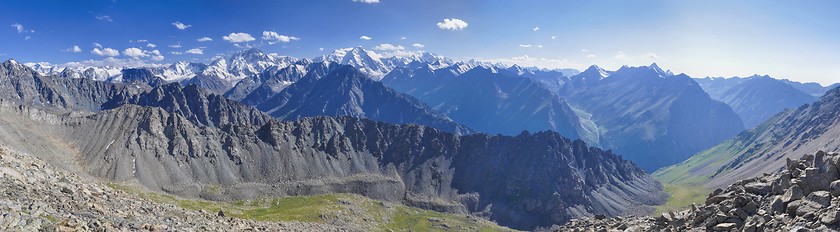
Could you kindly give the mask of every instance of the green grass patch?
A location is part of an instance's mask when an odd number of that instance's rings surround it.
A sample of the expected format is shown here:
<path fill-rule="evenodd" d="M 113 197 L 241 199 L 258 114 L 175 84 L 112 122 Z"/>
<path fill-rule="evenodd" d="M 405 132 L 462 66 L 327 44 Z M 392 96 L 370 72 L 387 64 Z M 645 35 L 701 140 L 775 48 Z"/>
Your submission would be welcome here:
<path fill-rule="evenodd" d="M 656 206 L 656 210 L 653 215 L 659 215 L 665 212 L 672 211 L 681 211 L 689 208 L 692 203 L 698 204 L 699 205 L 704 204 L 706 198 L 711 191 L 698 185 L 694 186 L 667 184 L 664 185 L 665 191 L 670 195 L 667 201 L 664 205 Z"/>
<path fill-rule="evenodd" d="M 513 231 L 490 222 L 466 215 L 443 213 L 374 200 L 353 194 L 331 194 L 308 196 L 299 196 L 269 199 L 260 199 L 229 202 L 220 202 L 192 199 L 184 199 L 168 194 L 147 191 L 137 187 L 113 183 L 107 186 L 156 202 L 171 204 L 184 208 L 194 210 L 203 210 L 211 213 L 223 210 L 226 216 L 245 219 L 251 219 L 261 221 L 296 221 L 344 225 L 359 225 L 363 230 L 384 231 L 465 231 Z"/>

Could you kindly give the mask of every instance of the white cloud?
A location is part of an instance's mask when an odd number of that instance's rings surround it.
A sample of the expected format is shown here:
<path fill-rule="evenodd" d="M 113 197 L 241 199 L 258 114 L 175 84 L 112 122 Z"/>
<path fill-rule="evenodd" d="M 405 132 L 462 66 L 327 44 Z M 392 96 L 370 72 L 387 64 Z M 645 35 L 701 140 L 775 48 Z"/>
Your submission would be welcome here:
<path fill-rule="evenodd" d="M 647 53 L 643 55 L 642 54 L 642 59 L 655 60 L 660 59 L 661 57 L 654 53 L 650 52 L 651 53 Z"/>
<path fill-rule="evenodd" d="M 593 54 L 590 54 L 585 57 L 590 58 L 594 58 L 597 56 Z"/>
<path fill-rule="evenodd" d="M 255 46 L 251 46 L 253 45 L 247 43 L 243 45 L 238 43 L 234 43 L 233 45 L 238 48 L 247 49 L 253 48 Z"/>
<path fill-rule="evenodd" d="M 377 0 L 351 0 L 354 2 L 358 2 L 370 4 L 378 3 L 381 1 Z"/>
<path fill-rule="evenodd" d="M 373 38 L 368 36 L 363 35 L 363 36 L 360 37 L 361 40 L 370 40 Z"/>
<path fill-rule="evenodd" d="M 555 40 L 559 37 L 555 35 L 556 36 L 551 36 L 552 41 L 553 40 Z"/>
<path fill-rule="evenodd" d="M 520 61 L 525 61 L 531 58 L 527 55 L 522 55 L 524 56 L 514 57 L 510 59 Z"/>
<path fill-rule="evenodd" d="M 77 45 L 75 45 L 71 48 L 60 50 L 63 52 L 67 52 L 78 53 L 82 51 L 80 47 Z"/>
<path fill-rule="evenodd" d="M 537 48 L 543 48 L 543 45 L 536 45 Z"/>
<path fill-rule="evenodd" d="M 399 40 L 405 40 L 408 38 L 404 36 L 399 38 L 401 39 Z"/>
<path fill-rule="evenodd" d="M 132 47 L 133 48 L 128 48 L 123 51 L 123 54 L 130 57 L 135 58 L 144 57 L 148 56 L 144 50 L 138 48 Z"/>
<path fill-rule="evenodd" d="M 130 43 L 145 43 L 149 41 L 145 39 L 141 39 L 139 40 L 129 40 Z"/>
<path fill-rule="evenodd" d="M 237 43 L 248 42 L 256 40 L 256 39 L 249 34 L 247 33 L 231 33 L 227 36 L 223 36 L 223 39 L 232 43 Z"/>
<path fill-rule="evenodd" d="M 540 31 L 540 28 L 538 27 L 534 27 L 532 30 L 535 32 Z"/>
<path fill-rule="evenodd" d="M 147 43 L 146 47 L 153 48 L 157 47 L 157 45 L 152 43 Z"/>
<path fill-rule="evenodd" d="M 95 16 L 95 18 L 102 21 L 113 22 L 113 20 L 110 16 L 106 15 L 102 15 L 98 16 Z"/>
<path fill-rule="evenodd" d="M 18 34 L 19 33 L 23 33 L 24 31 L 24 26 L 18 23 L 17 23 L 10 25 L 10 26 L 15 28 Z"/>
<path fill-rule="evenodd" d="M 528 48 L 533 47 L 533 45 L 529 44 L 520 44 L 519 47 Z"/>
<path fill-rule="evenodd" d="M 628 59 L 627 55 L 622 51 L 619 51 L 614 57 L 614 58 L 624 60 Z"/>
<path fill-rule="evenodd" d="M 89 60 L 77 62 L 70 62 L 56 66 L 78 68 L 83 67 L 102 67 L 106 66 L 121 67 L 159 67 L 163 65 L 157 64 L 147 63 L 141 59 L 123 59 L 111 57 L 108 57 L 101 60 Z"/>
<path fill-rule="evenodd" d="M 100 48 L 104 47 L 102 45 L 96 42 L 93 43 L 94 47 Z"/>
<path fill-rule="evenodd" d="M 95 48 L 91 51 L 91 53 L 99 56 L 103 56 L 112 57 L 117 56 L 120 54 L 118 50 L 111 48 L 106 48 L 102 47 L 102 45 L 97 43 L 93 43 L 95 44 Z"/>
<path fill-rule="evenodd" d="M 166 58 L 161 54 L 159 50 L 154 50 L 150 52 L 148 52 L 152 55 L 151 59 L 154 61 L 161 61 Z"/>
<path fill-rule="evenodd" d="M 375 47 L 374 49 L 382 51 L 390 51 L 405 50 L 405 48 L 404 47 L 399 45 L 395 45 L 384 43 Z"/>
<path fill-rule="evenodd" d="M 184 53 L 182 52 L 177 51 L 174 51 L 170 52 L 171 54 L 176 55 L 181 55 Z"/>
<path fill-rule="evenodd" d="M 411 45 L 414 47 L 417 48 L 423 48 L 426 46 L 423 44 L 415 43 Z"/>
<path fill-rule="evenodd" d="M 321 47 L 317 50 L 322 51 L 326 50 L 322 47 Z"/>
<path fill-rule="evenodd" d="M 300 40 L 300 38 L 292 36 L 288 36 L 279 34 L 277 32 L 271 31 L 263 31 L 263 35 L 261 39 L 269 41 L 269 44 L 274 44 L 278 42 L 282 42 L 285 43 L 289 42 L 293 40 Z"/>
<path fill-rule="evenodd" d="M 588 49 L 581 49 L 581 52 L 585 53 L 589 52 Z"/>
<path fill-rule="evenodd" d="M 213 41 L 212 38 L 208 37 L 203 37 L 196 40 L 199 42 L 208 42 Z"/>
<path fill-rule="evenodd" d="M 180 30 L 184 30 L 192 26 L 193 25 L 188 25 L 178 21 L 174 22 L 171 24 L 176 27 L 176 28 Z"/>
<path fill-rule="evenodd" d="M 168 47 L 173 48 L 180 48 L 183 46 L 179 43 L 181 42 L 176 43 L 178 44 L 168 45 Z"/>
<path fill-rule="evenodd" d="M 190 49 L 184 52 L 187 54 L 195 54 L 199 55 L 203 54 L 203 49 L 201 48 L 192 48 L 194 49 Z"/>
<path fill-rule="evenodd" d="M 437 25 L 440 29 L 457 31 L 465 29 L 468 25 L 468 23 L 460 19 L 454 18 L 450 18 L 452 19 L 445 19 L 441 22 L 438 22 Z"/>
<path fill-rule="evenodd" d="M 28 40 L 32 38 L 31 36 L 25 36 L 24 40 Z"/>

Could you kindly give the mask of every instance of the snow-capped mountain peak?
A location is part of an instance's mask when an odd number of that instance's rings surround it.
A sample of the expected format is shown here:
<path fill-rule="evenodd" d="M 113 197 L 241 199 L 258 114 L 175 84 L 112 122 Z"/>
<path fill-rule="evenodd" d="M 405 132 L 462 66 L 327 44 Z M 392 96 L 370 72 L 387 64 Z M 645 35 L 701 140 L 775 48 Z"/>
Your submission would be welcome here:
<path fill-rule="evenodd" d="M 650 65 L 647 67 L 653 70 L 657 73 L 662 77 L 673 76 L 674 74 L 669 70 L 666 71 L 661 68 L 655 62 Z"/>
<path fill-rule="evenodd" d="M 337 49 L 331 54 L 316 58 L 316 61 L 329 61 L 344 65 L 349 65 L 354 67 L 363 73 L 374 79 L 378 80 L 394 68 L 388 66 L 384 63 L 382 61 L 383 56 L 375 52 L 366 50 L 361 47 L 353 47 L 349 48 Z"/>

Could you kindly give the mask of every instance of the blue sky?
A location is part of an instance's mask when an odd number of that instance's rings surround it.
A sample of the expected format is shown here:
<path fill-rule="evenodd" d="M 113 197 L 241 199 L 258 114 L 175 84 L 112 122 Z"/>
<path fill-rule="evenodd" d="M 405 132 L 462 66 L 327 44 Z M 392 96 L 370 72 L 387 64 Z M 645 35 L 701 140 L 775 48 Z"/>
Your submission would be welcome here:
<path fill-rule="evenodd" d="M 249 47 L 296 57 L 314 57 L 342 47 L 361 46 L 372 49 L 381 44 L 401 46 L 407 50 L 425 50 L 457 59 L 478 59 L 552 68 L 569 67 L 581 69 L 594 64 L 613 70 L 623 65 L 645 65 L 655 62 L 678 73 L 683 72 L 695 77 L 764 74 L 801 81 L 814 81 L 826 84 L 840 81 L 840 23 L 840 1 L 570 1 L 546 0 L 522 1 L 482 0 L 421 0 L 381 0 L 375 3 L 347 0 L 229 1 L 138 1 L 116 0 L 90 1 L 28 1 L 5 1 L 0 11 L 0 38 L 0 59 L 14 58 L 23 62 L 43 61 L 53 63 L 108 59 L 128 62 L 165 63 L 183 60 L 206 61 L 217 55 L 230 53 Z M 456 23 L 442 28 L 437 25 L 447 19 L 457 19 L 466 23 L 466 28 Z M 253 41 L 235 42 L 248 36 L 230 33 L 248 33 Z M 176 28 L 174 22 L 180 22 L 189 27 Z M 205 36 L 213 41 L 199 42 Z"/>

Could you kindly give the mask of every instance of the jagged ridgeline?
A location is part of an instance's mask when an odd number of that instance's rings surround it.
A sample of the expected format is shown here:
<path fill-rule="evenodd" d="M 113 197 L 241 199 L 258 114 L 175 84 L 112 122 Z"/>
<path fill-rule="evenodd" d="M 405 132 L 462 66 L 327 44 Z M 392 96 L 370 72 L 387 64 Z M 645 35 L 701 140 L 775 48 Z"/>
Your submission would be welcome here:
<path fill-rule="evenodd" d="M 13 148 L 60 161 L 68 167 L 78 164 L 78 168 L 96 176 L 117 181 L 136 181 L 152 190 L 219 200 L 329 193 L 354 193 L 377 199 L 448 212 L 472 212 L 513 228 L 527 229 L 564 223 L 573 218 L 596 215 L 646 214 L 653 210 L 649 205 L 663 203 L 665 197 L 661 185 L 632 163 L 609 152 L 587 146 L 584 142 L 569 140 L 554 132 L 524 133 L 517 136 L 490 136 L 482 134 L 458 136 L 432 128 L 416 125 L 397 125 L 350 117 L 316 117 L 282 122 L 253 108 L 208 92 L 195 86 L 182 87 L 177 84 L 166 84 L 140 94 L 122 93 L 100 103 L 105 110 L 87 114 L 56 115 L 32 106 L 19 106 L 18 100 L 4 100 L 0 106 L 0 140 Z M 4 80 L 20 78 L 5 70 L 27 69 L 21 65 L 5 62 L 0 73 Z M 76 99 L 77 95 L 60 93 L 63 98 Z M 44 79 L 30 71 L 22 71 Z"/>

